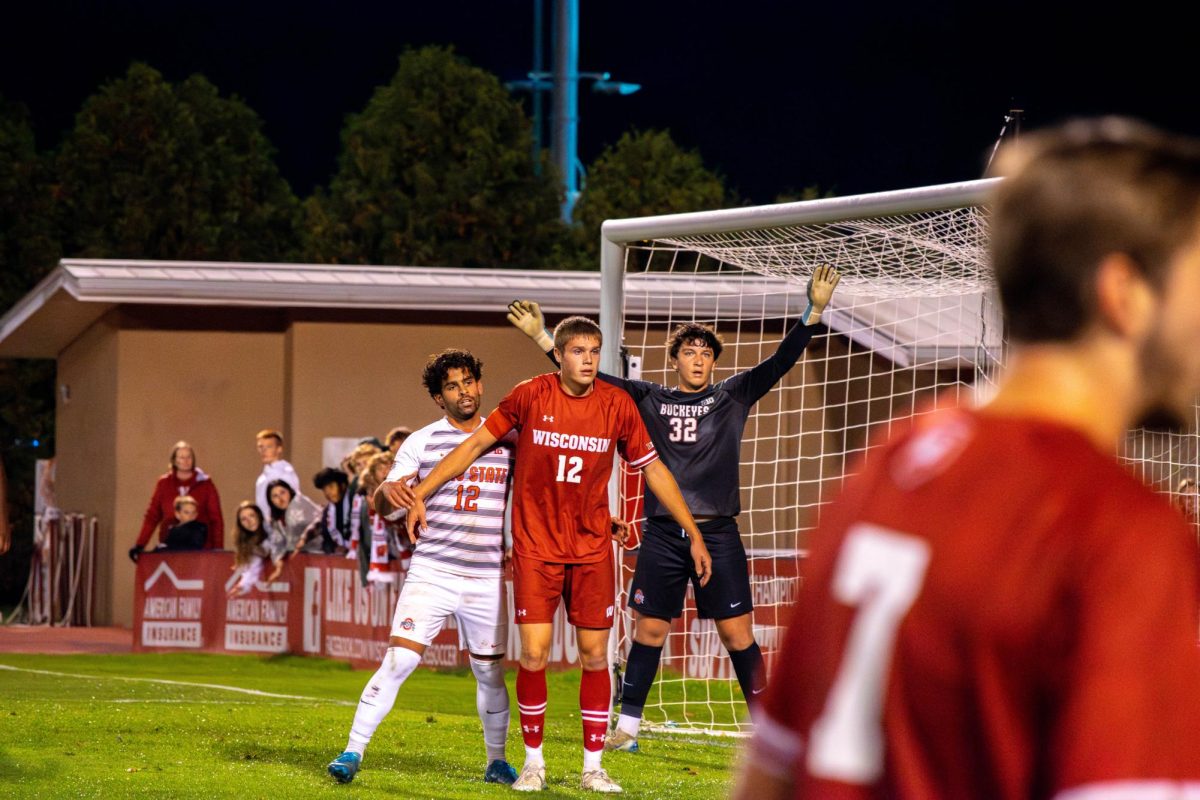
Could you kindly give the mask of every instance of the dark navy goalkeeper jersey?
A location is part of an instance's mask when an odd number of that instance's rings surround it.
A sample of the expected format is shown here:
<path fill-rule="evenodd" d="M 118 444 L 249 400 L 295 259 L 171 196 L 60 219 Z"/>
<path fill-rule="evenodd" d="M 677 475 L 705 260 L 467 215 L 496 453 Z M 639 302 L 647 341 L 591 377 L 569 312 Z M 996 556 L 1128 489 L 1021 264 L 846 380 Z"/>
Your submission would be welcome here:
<path fill-rule="evenodd" d="M 796 324 L 783 339 L 775 353 L 754 367 L 713 385 L 704 391 L 692 393 L 667 388 L 652 382 L 623 379 L 600 372 L 600 379 L 626 390 L 632 397 L 661 458 L 673 475 L 693 516 L 705 517 L 724 516 L 732 517 L 740 514 L 740 454 L 743 431 L 751 409 L 795 364 L 812 338 L 815 327 Z M 669 512 L 647 487 L 645 494 L 645 513 L 647 517 L 669 516 Z"/>

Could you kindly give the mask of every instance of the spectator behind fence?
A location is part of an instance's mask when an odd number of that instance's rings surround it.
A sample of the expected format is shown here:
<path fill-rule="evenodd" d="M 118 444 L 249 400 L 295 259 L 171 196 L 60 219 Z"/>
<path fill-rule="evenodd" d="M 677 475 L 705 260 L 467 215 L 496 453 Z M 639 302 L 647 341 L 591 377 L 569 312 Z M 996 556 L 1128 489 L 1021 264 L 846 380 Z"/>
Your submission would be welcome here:
<path fill-rule="evenodd" d="M 169 528 L 165 542 L 159 550 L 197 550 L 204 549 L 208 536 L 207 524 L 198 520 L 198 506 L 194 497 L 185 495 L 174 500 L 174 515 L 177 523 Z"/>
<path fill-rule="evenodd" d="M 220 550 L 223 546 L 223 519 L 218 491 L 210 477 L 197 467 L 194 448 L 185 441 L 179 441 L 172 448 L 169 463 L 169 471 L 158 479 L 151 499 L 144 515 L 142 527 L 135 545 L 128 552 L 134 562 L 145 548 L 157 528 L 160 543 L 166 544 L 168 528 L 176 524 L 175 503 L 178 498 L 188 495 L 195 499 L 197 511 L 196 519 L 207 527 L 208 535 L 203 547 Z"/>
<path fill-rule="evenodd" d="M 397 426 L 388 432 L 386 439 L 387 449 L 394 457 L 404 442 L 411 434 L 411 430 L 405 426 Z"/>
<path fill-rule="evenodd" d="M 285 481 L 291 488 L 293 495 L 300 494 L 300 482 L 297 474 L 291 464 L 283 459 L 284 441 L 281 432 L 271 429 L 263 429 L 256 434 L 256 446 L 263 465 L 261 473 L 256 480 L 255 491 L 255 501 L 265 518 L 270 517 L 270 506 L 267 494 L 267 487 L 271 482 L 279 480 Z"/>
<path fill-rule="evenodd" d="M 273 561 L 278 561 L 296 551 L 297 545 L 305 531 L 317 516 L 320 509 L 304 495 L 296 493 L 286 481 L 281 479 L 272 481 L 267 488 L 270 515 L 267 519 L 268 543 Z"/>
<path fill-rule="evenodd" d="M 380 448 L 366 442 L 361 442 L 343 461 L 341 466 L 349 477 L 349 492 L 352 497 L 359 493 L 361 477 L 370 459 L 380 452 Z"/>
<path fill-rule="evenodd" d="M 322 552 L 327 554 L 346 553 L 351 547 L 351 534 L 352 497 L 348 491 L 348 478 L 343 471 L 326 467 L 316 474 L 313 480 L 315 487 L 323 493 L 327 502 L 317 517 L 305 531 L 296 548 L 308 552 Z"/>
<path fill-rule="evenodd" d="M 253 501 L 247 500 L 238 505 L 236 526 L 234 530 L 235 540 L 234 564 L 233 569 L 238 580 L 228 591 L 228 596 L 244 595 L 250 591 L 256 583 L 261 581 L 267 565 L 271 563 L 270 554 L 266 547 L 267 534 L 262 513 Z M 271 573 L 266 579 L 268 582 L 277 577 L 282 567 L 282 558 Z"/>
<path fill-rule="evenodd" d="M 379 485 L 386 480 L 394 459 L 392 453 L 384 451 L 370 458 L 361 476 L 361 486 L 354 500 L 352 543 L 356 544 L 356 552 L 359 558 L 360 574 L 364 581 L 387 581 L 392 579 L 388 565 L 389 561 L 399 558 L 406 563 L 413 550 L 405 538 L 402 544 L 399 528 L 376 512 L 372 498 Z"/>

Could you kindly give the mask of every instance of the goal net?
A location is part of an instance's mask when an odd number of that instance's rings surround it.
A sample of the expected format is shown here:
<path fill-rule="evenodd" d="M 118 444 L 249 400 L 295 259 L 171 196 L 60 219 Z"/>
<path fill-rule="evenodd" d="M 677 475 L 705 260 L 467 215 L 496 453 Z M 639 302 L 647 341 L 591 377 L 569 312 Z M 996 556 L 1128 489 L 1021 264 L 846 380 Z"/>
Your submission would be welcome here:
<path fill-rule="evenodd" d="M 713 380 L 724 380 L 770 356 L 807 307 L 806 283 L 817 265 L 834 264 L 844 277 L 801 361 L 753 408 L 743 435 L 740 468 L 742 512 L 738 522 L 750 560 L 755 636 L 770 664 L 781 643 L 788 608 L 796 598 L 798 568 L 822 506 L 835 496 L 845 477 L 856 469 L 877 437 L 886 435 L 891 421 L 929 411 L 939 401 L 962 402 L 987 389 L 1003 356 L 1002 328 L 985 259 L 987 224 L 982 204 L 991 180 L 905 191 L 753 208 L 607 222 L 604 226 L 601 323 L 605 333 L 604 369 L 674 387 L 678 383 L 663 342 L 678 323 L 696 321 L 712 325 L 726 343 Z M 659 674 L 645 708 L 644 726 L 732 734 L 749 731 L 744 702 L 713 622 L 698 619 L 690 587 L 684 613 L 667 638 Z M 637 552 L 636 540 L 623 558 L 618 582 L 624 616 L 617 627 L 616 659 L 622 666 L 632 640 L 627 594 Z M 623 474 L 618 480 L 623 514 L 640 518 L 640 475 Z"/>

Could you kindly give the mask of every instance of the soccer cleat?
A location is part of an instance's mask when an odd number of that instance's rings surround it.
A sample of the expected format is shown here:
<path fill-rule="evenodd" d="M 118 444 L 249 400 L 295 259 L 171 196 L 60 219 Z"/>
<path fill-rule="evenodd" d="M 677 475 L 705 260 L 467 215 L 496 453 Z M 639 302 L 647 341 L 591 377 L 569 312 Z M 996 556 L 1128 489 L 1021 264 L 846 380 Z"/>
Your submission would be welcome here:
<path fill-rule="evenodd" d="M 486 769 L 484 779 L 488 783 L 497 783 L 512 786 L 517 779 L 517 772 L 508 762 L 502 759 L 498 759 L 491 762 Z"/>
<path fill-rule="evenodd" d="M 581 782 L 581 788 L 586 791 L 591 791 L 603 793 L 623 793 L 622 787 L 610 778 L 606 771 L 602 768 L 597 768 L 599 769 L 583 772 Z"/>
<path fill-rule="evenodd" d="M 327 771 L 337 782 L 343 784 L 351 782 L 355 776 L 361 764 L 361 756 L 357 753 L 350 751 L 345 751 L 333 761 L 328 764 Z"/>
<path fill-rule="evenodd" d="M 519 776 L 511 786 L 512 790 L 526 792 L 543 790 L 547 788 L 544 765 L 533 765 L 526 763 Z"/>
<path fill-rule="evenodd" d="M 607 751 L 614 751 L 634 753 L 640 752 L 637 737 L 630 734 L 618 728 L 613 728 L 606 736 L 604 748 Z"/>

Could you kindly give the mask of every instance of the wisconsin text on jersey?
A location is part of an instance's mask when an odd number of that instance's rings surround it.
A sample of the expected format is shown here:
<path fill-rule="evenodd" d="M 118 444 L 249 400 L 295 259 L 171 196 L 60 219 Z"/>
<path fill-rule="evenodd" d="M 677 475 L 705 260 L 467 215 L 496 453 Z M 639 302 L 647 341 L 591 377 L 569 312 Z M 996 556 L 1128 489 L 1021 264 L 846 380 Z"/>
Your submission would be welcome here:
<path fill-rule="evenodd" d="M 557 449 L 577 450 L 583 452 L 608 452 L 611 446 L 611 438 L 583 436 L 541 430 L 534 427 L 532 432 L 534 444 Z"/>

